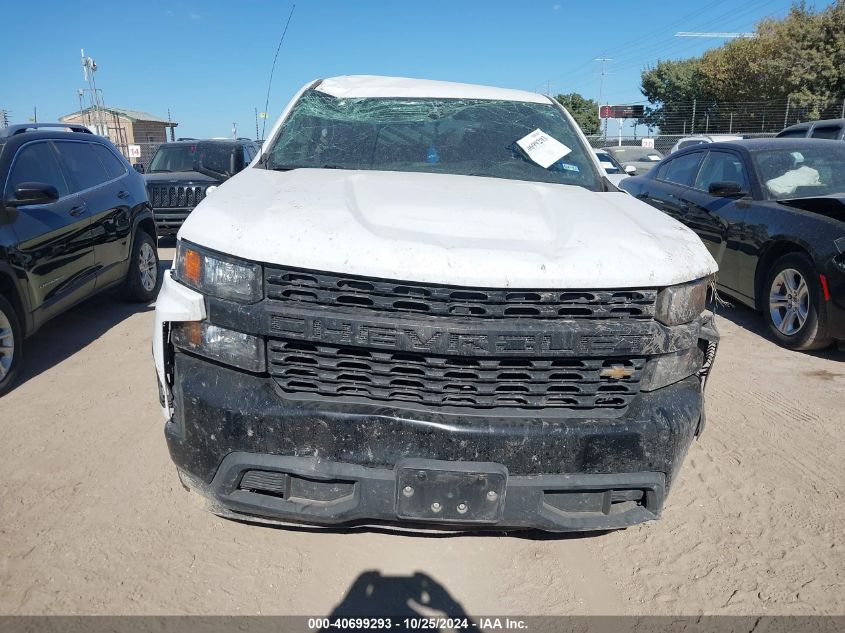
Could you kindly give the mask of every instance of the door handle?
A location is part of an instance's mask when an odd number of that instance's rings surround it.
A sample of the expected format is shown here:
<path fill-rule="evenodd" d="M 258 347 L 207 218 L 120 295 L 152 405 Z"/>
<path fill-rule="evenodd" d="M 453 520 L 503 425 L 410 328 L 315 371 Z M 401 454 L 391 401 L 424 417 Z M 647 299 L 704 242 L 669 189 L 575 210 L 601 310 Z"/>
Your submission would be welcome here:
<path fill-rule="evenodd" d="M 72 207 L 69 211 L 69 215 L 76 217 L 80 216 L 86 211 L 86 207 L 83 203 L 83 205 L 79 205 Z"/>
<path fill-rule="evenodd" d="M 129 192 L 125 191 L 121 191 L 116 195 L 121 199 L 126 199 L 130 196 Z"/>

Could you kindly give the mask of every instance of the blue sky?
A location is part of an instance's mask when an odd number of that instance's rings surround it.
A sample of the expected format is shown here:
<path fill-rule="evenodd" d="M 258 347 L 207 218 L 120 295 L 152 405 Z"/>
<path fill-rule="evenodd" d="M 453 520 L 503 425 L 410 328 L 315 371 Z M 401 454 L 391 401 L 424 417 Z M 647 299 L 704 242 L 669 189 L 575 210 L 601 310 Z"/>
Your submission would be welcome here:
<path fill-rule="evenodd" d="M 676 31 L 750 31 L 763 16 L 784 16 L 791 0 L 522 0 L 518 1 L 430 0 L 424 2 L 376 0 L 299 0 L 276 67 L 269 109 L 273 120 L 299 86 L 315 78 L 344 74 L 385 74 L 469 82 L 553 92 L 579 92 L 596 100 L 599 95 L 599 64 L 594 57 L 610 57 L 604 82 L 604 100 L 613 103 L 640 102 L 639 71 L 659 58 L 684 58 L 720 44 L 722 40 L 674 37 Z M 254 108 L 263 109 L 272 59 L 292 3 L 288 0 L 212 0 L 34 1 L 8 0 L 2 10 L 3 34 L 0 43 L 0 107 L 11 111 L 14 122 L 26 121 L 37 106 L 39 121 L 53 120 L 78 108 L 77 89 L 84 87 L 78 49 L 97 60 L 97 86 L 103 90 L 106 105 L 143 110 L 178 121 L 177 136 L 229 136 L 236 121 L 239 136 L 255 136 Z"/>

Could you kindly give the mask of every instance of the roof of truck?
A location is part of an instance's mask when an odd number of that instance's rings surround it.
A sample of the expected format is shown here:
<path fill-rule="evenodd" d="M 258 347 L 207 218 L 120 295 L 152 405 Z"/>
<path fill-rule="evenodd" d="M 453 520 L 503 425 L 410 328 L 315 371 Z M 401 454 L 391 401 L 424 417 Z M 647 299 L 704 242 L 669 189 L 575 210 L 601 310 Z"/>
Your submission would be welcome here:
<path fill-rule="evenodd" d="M 317 90 L 338 98 L 430 98 L 495 100 L 549 103 L 550 99 L 542 94 L 527 91 L 479 85 L 411 78 L 365 75 L 349 75 L 323 79 L 316 87 Z"/>

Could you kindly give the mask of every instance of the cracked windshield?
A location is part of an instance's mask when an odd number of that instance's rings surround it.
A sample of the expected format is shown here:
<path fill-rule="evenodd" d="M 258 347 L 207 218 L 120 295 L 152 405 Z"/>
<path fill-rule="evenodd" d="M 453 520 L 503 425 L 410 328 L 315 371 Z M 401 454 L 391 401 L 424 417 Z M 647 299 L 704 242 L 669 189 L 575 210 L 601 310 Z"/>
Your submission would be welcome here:
<path fill-rule="evenodd" d="M 597 173 L 569 122 L 558 108 L 551 104 L 509 101 L 445 99 L 338 98 L 310 89 L 296 104 L 269 152 L 267 169 L 323 168 L 426 172 L 491 177 L 573 185 L 599 190 L 601 186 Z M 538 129 L 565 146 L 555 162 L 543 169 L 517 142 Z"/>

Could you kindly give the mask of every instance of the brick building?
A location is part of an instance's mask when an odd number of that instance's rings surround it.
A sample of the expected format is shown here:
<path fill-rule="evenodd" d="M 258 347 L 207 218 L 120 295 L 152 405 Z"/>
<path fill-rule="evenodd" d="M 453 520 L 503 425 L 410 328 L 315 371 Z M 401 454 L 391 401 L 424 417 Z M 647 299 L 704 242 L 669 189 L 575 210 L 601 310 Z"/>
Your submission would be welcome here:
<path fill-rule="evenodd" d="M 92 131 L 108 137 L 127 156 L 127 145 L 134 144 L 151 147 L 168 141 L 168 127 L 172 131 L 178 124 L 142 111 L 112 107 L 100 110 L 100 125 L 92 108 L 88 108 L 60 117 L 60 122 L 82 124 L 88 126 Z M 96 129 L 101 126 L 107 129 Z"/>

